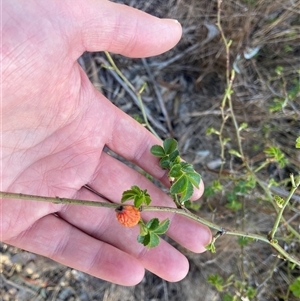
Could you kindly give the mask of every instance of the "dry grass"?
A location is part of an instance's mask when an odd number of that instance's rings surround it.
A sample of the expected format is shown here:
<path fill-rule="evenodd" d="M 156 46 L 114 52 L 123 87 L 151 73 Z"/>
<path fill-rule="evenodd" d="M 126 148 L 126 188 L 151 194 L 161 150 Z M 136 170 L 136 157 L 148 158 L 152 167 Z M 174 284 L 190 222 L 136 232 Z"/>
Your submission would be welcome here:
<path fill-rule="evenodd" d="M 182 23 L 184 31 L 183 38 L 176 48 L 161 56 L 142 60 L 129 60 L 120 56 L 114 56 L 115 61 L 134 86 L 138 88 L 146 81 L 148 86 L 143 95 L 144 104 L 156 130 L 162 138 L 173 136 L 177 139 L 184 158 L 195 165 L 197 171 L 201 173 L 207 185 L 217 178 L 217 173 L 212 170 L 220 155 L 219 140 L 214 136 L 206 136 L 205 131 L 210 125 L 219 129 L 222 122 L 220 106 L 226 87 L 226 56 L 224 44 L 215 25 L 217 20 L 217 1 L 193 0 L 154 0 L 146 1 L 130 0 L 122 2 L 158 16 L 176 18 Z M 247 122 L 249 127 L 242 135 L 244 152 L 253 166 L 264 159 L 263 148 L 269 145 L 277 145 L 291 161 L 284 170 L 273 164 L 261 175 L 266 182 L 271 178 L 287 183 L 289 172 L 300 173 L 300 154 L 294 147 L 296 137 L 300 135 L 300 81 L 299 77 L 300 63 L 300 0 L 271 1 L 239 0 L 223 2 L 221 15 L 222 27 L 228 40 L 232 40 L 230 51 L 231 66 L 239 54 L 242 58 L 237 65 L 241 74 L 236 74 L 232 98 L 236 117 L 239 123 Z M 239 282 L 257 289 L 257 296 L 252 300 L 297 300 L 291 293 L 287 294 L 289 285 L 299 273 L 299 268 L 292 270 L 288 263 L 276 257 L 270 248 L 260 243 L 251 243 L 241 248 L 235 238 L 224 236 L 217 243 L 217 254 L 196 255 L 182 250 L 189 258 L 191 266 L 189 275 L 180 284 L 168 283 L 149 273 L 141 284 L 129 289 L 111 284 L 48 261 L 40 257 L 31 257 L 17 249 L 2 245 L 2 251 L 7 262 L 2 265 L 3 300 L 155 300 L 223 300 L 224 294 L 218 292 L 206 281 L 209 274 L 217 274 L 232 281 L 227 290 L 241 300 Z M 226 198 L 224 192 L 216 197 L 202 198 L 199 214 L 225 227 L 244 228 L 249 231 L 265 234 L 271 229 L 275 214 L 273 208 L 263 200 L 263 194 L 259 190 L 243 197 L 243 209 L 236 212 L 225 208 Z M 81 62 L 95 86 L 124 111 L 133 116 L 141 116 L 140 111 L 126 88 L 119 83 L 110 71 L 100 67 L 105 58 L 101 53 L 83 55 Z M 296 230 L 300 227 L 300 204 L 299 191 L 293 209 L 287 211 L 286 218 Z M 241 170 L 240 161 L 228 156 L 224 171 L 236 175 Z M 235 132 L 230 120 L 225 126 L 224 135 L 232 138 L 227 148 L 236 148 Z M 269 110 L 275 99 L 286 99 L 289 95 L 289 100 L 283 110 L 274 113 Z M 300 241 L 286 241 L 285 245 L 289 252 L 299 256 Z M 258 46 L 260 50 L 256 56 L 250 59 L 243 58 L 244 53 Z M 286 229 L 282 227 L 279 235 L 286 235 Z M 276 72 L 278 66 L 282 67 L 281 75 Z M 281 193 L 289 188 L 280 186 Z M 291 97 L 294 90 L 297 94 Z"/>

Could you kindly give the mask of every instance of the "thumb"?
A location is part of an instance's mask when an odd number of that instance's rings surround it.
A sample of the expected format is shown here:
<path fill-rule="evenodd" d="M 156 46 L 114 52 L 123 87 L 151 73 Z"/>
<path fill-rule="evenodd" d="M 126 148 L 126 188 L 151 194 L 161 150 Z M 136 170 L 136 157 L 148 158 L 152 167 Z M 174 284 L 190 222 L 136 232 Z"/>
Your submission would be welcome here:
<path fill-rule="evenodd" d="M 83 2 L 80 12 L 76 10 L 73 15 L 75 18 L 75 43 L 80 43 L 79 47 L 86 51 L 108 51 L 124 55 L 130 57 L 146 57 L 160 54 L 168 50 L 177 44 L 181 36 L 182 32 L 181 25 L 177 21 L 169 19 L 160 19 L 138 10 L 125 5 L 113 3 L 105 0 L 91 0 Z"/>

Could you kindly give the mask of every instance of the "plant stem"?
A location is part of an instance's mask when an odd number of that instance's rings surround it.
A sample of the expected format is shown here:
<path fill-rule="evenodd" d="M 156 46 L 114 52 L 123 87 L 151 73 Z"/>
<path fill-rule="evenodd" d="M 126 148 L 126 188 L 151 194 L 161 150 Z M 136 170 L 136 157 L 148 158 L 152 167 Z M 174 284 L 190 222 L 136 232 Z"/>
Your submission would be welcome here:
<path fill-rule="evenodd" d="M 278 243 L 273 240 L 269 241 L 268 238 L 260 235 L 246 232 L 239 231 L 235 231 L 227 230 L 223 228 L 192 213 L 186 209 L 175 208 L 158 206 L 143 206 L 139 208 L 143 212 L 166 212 L 178 214 L 185 216 L 197 222 L 205 225 L 212 229 L 219 231 L 225 234 L 250 238 L 261 241 L 267 243 L 275 248 L 283 257 L 296 264 L 300 266 L 300 261 L 296 259 L 286 252 Z M 88 206 L 101 207 L 111 208 L 114 209 L 121 205 L 120 204 L 114 203 L 100 202 L 65 198 L 55 197 L 47 197 L 25 194 L 18 193 L 4 192 L 0 191 L 0 198 L 19 199 L 33 201 L 46 202 L 50 202 L 56 204 L 84 205 Z"/>
<path fill-rule="evenodd" d="M 263 190 L 266 194 L 269 200 L 272 204 L 277 214 L 278 214 L 280 210 L 279 209 L 275 202 L 274 202 L 272 194 L 270 190 L 253 172 L 252 174 L 255 180 L 258 184 Z M 300 233 L 295 230 L 290 224 L 286 222 L 285 218 L 282 215 L 282 221 L 285 225 L 288 230 L 296 237 L 299 239 L 300 239 Z"/>
<path fill-rule="evenodd" d="M 173 213 L 185 216 L 195 221 L 205 225 L 212 229 L 214 229 L 228 235 L 237 236 L 247 238 L 249 238 L 267 243 L 277 250 L 283 257 L 283 258 L 288 260 L 297 265 L 300 266 L 300 261 L 289 254 L 275 241 L 270 241 L 267 237 L 257 234 L 240 231 L 233 231 L 227 230 L 219 226 L 200 217 L 192 213 L 185 209 L 172 208 L 168 207 L 156 206 L 144 206 L 140 208 L 143 212 L 147 211 L 166 212 Z"/>
<path fill-rule="evenodd" d="M 185 216 L 195 221 L 203 224 L 207 226 L 212 229 L 214 229 L 218 231 L 222 231 L 224 229 L 223 228 L 198 216 L 194 214 L 188 210 L 184 208 L 183 209 L 179 208 L 170 207 L 158 206 L 143 206 L 139 209 L 143 212 L 149 212 L 147 211 L 156 212 L 166 212 L 173 213 Z"/>
<path fill-rule="evenodd" d="M 151 133 L 155 135 L 156 137 L 160 139 L 158 135 L 154 129 L 153 129 L 148 120 L 140 93 L 136 91 L 136 90 L 129 80 L 127 79 L 121 71 L 116 65 L 110 54 L 106 50 L 105 54 L 110 63 L 112 67 L 118 75 L 131 90 L 135 93 L 137 98 L 139 102 L 141 113 L 142 111 L 143 118 L 147 128 L 149 129 Z"/>
<path fill-rule="evenodd" d="M 293 175 L 291 175 L 291 179 L 293 184 L 294 184 L 290 192 L 283 205 L 280 209 L 278 213 L 273 227 L 269 234 L 269 240 L 272 241 L 277 230 L 280 222 L 282 218 L 283 213 L 292 196 L 300 185 L 300 176 L 296 184 L 294 181 L 294 179 Z"/>
<path fill-rule="evenodd" d="M 67 198 L 55 197 L 46 197 L 33 195 L 18 193 L 4 192 L 0 191 L 0 197 L 3 198 L 16 199 L 20 199 L 32 201 L 45 202 L 50 202 L 54 204 L 63 204 L 78 205 L 82 205 L 98 207 L 115 208 L 119 206 L 120 206 L 120 204 L 112 203 L 101 202 L 97 202 L 85 200 L 71 199 Z"/>

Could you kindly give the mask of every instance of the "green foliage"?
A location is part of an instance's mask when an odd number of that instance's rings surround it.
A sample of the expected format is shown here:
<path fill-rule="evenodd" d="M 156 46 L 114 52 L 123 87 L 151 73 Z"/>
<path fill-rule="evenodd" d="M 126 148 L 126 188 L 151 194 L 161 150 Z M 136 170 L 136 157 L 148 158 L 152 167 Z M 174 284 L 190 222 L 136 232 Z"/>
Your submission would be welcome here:
<path fill-rule="evenodd" d="M 134 201 L 134 205 L 137 209 L 138 208 L 143 204 L 148 205 L 151 203 L 151 199 L 149 193 L 148 195 L 147 190 L 142 190 L 137 186 L 132 186 L 130 190 L 127 190 L 123 192 L 121 200 L 121 203 L 123 203 L 127 201 L 132 200 Z"/>
<path fill-rule="evenodd" d="M 236 193 L 232 192 L 227 192 L 229 193 L 226 193 L 227 198 L 227 202 L 228 202 L 225 206 L 225 207 L 234 211 L 237 211 L 241 209 L 242 207 L 242 203 L 239 201 L 237 196 Z"/>
<path fill-rule="evenodd" d="M 242 155 L 237 151 L 233 149 L 231 149 L 230 148 L 229 153 L 240 158 L 242 158 Z"/>
<path fill-rule="evenodd" d="M 220 275 L 216 274 L 211 274 L 210 276 L 209 274 L 207 281 L 211 284 L 220 292 L 222 296 L 222 300 L 228 301 L 237 300 L 253 300 L 256 296 L 257 292 L 256 289 L 251 286 L 248 286 L 246 282 L 242 282 L 237 280 L 233 281 L 234 279 L 234 275 L 230 276 L 226 281 Z M 231 291 L 233 288 L 236 290 L 236 294 L 233 296 L 231 292 L 229 292 L 229 288 Z"/>
<path fill-rule="evenodd" d="M 299 96 L 300 90 L 300 82 L 298 78 L 294 78 L 293 80 L 285 79 L 284 76 L 284 68 L 281 66 L 277 66 L 275 70 L 275 72 L 280 79 L 281 79 L 281 85 L 283 90 L 284 88 L 284 93 L 285 97 L 284 98 L 280 98 L 276 97 L 272 99 L 271 103 L 269 106 L 269 110 L 271 113 L 274 112 L 282 111 L 288 104 L 294 101 L 298 101 L 297 97 Z M 286 52 L 293 51 L 293 50 L 290 46 L 286 45 L 285 50 Z"/>
<path fill-rule="evenodd" d="M 214 180 L 211 185 L 209 185 L 205 187 L 204 196 L 207 197 L 214 195 L 214 194 L 223 190 L 223 186 L 220 182 L 219 180 Z"/>
<path fill-rule="evenodd" d="M 197 202 L 194 202 L 189 200 L 184 203 L 184 204 L 186 208 L 191 210 L 198 211 L 200 209 L 201 205 Z"/>
<path fill-rule="evenodd" d="M 278 75 L 282 75 L 283 69 L 283 67 L 281 66 L 277 66 L 275 69 L 275 73 Z"/>
<path fill-rule="evenodd" d="M 209 283 L 213 285 L 219 292 L 222 292 L 223 290 L 224 283 L 224 279 L 220 276 L 217 274 L 212 274 L 210 275 L 209 275 L 207 280 L 208 282 Z"/>
<path fill-rule="evenodd" d="M 286 107 L 288 99 L 276 98 L 275 97 L 269 107 L 270 112 L 277 112 L 282 110 Z"/>
<path fill-rule="evenodd" d="M 228 202 L 226 205 L 227 208 L 236 211 L 240 209 L 241 209 L 242 205 L 238 198 L 241 196 L 247 194 L 255 187 L 255 180 L 251 177 L 250 177 L 246 180 L 241 180 L 237 182 L 232 191 L 226 193 L 227 200 Z"/>
<path fill-rule="evenodd" d="M 289 288 L 295 297 L 299 297 L 300 299 L 300 277 L 297 277 L 289 286 Z"/>
<path fill-rule="evenodd" d="M 237 299 L 231 295 L 231 294 L 227 292 L 227 293 L 224 294 L 222 300 L 223 301 L 234 301 Z"/>
<path fill-rule="evenodd" d="M 246 295 L 250 301 L 251 299 L 252 301 L 253 297 L 254 299 L 257 293 L 256 289 L 251 286 L 248 286 L 246 290 Z"/>
<path fill-rule="evenodd" d="M 199 184 L 201 179 L 201 175 L 194 171 L 193 167 L 192 165 L 185 162 L 181 162 L 178 164 L 174 164 L 171 168 L 169 173 L 169 177 L 175 179 L 175 180 L 170 189 L 171 194 L 176 195 L 174 194 L 178 194 L 182 195 L 180 200 L 182 204 L 187 201 L 188 201 L 191 196 L 192 196 L 194 189 L 194 187 L 199 188 Z"/>
<path fill-rule="evenodd" d="M 295 100 L 298 95 L 299 95 L 300 91 L 300 81 L 298 79 L 294 79 L 290 88 L 288 91 L 288 98 L 291 100 Z"/>
<path fill-rule="evenodd" d="M 206 250 L 210 251 L 212 253 L 216 253 L 215 240 L 212 241 L 212 242 L 208 244 L 205 248 L 206 248 Z"/>
<path fill-rule="evenodd" d="M 168 169 L 169 171 L 168 175 L 172 183 L 170 190 L 170 193 L 175 196 L 175 195 L 180 196 L 180 203 L 183 204 L 190 199 L 194 191 L 194 187 L 199 188 L 201 177 L 194 169 L 192 165 L 186 162 L 182 162 L 179 154 L 177 140 L 170 138 L 163 141 L 163 146 L 155 145 L 151 147 L 151 153 L 155 156 L 160 158 L 160 166 L 165 169 Z"/>
<path fill-rule="evenodd" d="M 239 127 L 239 131 L 243 130 L 247 128 L 248 128 L 248 124 L 245 122 L 241 123 L 241 125 Z"/>
<path fill-rule="evenodd" d="M 141 243 L 149 248 L 151 248 L 156 247 L 159 243 L 159 235 L 165 234 L 167 231 L 169 227 L 170 221 L 169 219 L 163 220 L 161 223 L 157 218 L 153 218 L 145 224 L 145 223 L 141 221 L 140 224 L 140 233 L 137 239 L 139 243 Z"/>
<path fill-rule="evenodd" d="M 194 187 L 199 188 L 201 177 L 194 169 L 192 165 L 181 160 L 178 149 L 178 142 L 174 139 L 167 139 L 163 142 L 163 146 L 155 145 L 151 147 L 151 153 L 160 159 L 160 166 L 165 169 L 169 170 L 168 175 L 172 184 L 170 188 L 170 192 L 174 197 L 174 202 L 177 204 L 179 200 L 181 205 L 188 201 L 192 195 L 194 190 Z M 168 229 L 170 221 L 167 219 L 161 222 L 156 217 L 145 223 L 141 219 L 139 223 L 140 227 L 140 233 L 137 239 L 138 241 L 149 248 L 157 246 L 160 240 L 159 235 L 165 234 Z M 148 190 L 143 190 L 137 186 L 132 186 L 132 188 L 123 192 L 121 200 L 122 203 L 133 200 L 134 205 L 137 209 L 143 205 L 148 206 L 151 202 L 151 198 L 147 191 Z"/>
<path fill-rule="evenodd" d="M 300 135 L 296 140 L 296 145 L 295 146 L 296 148 L 300 148 Z"/>
<path fill-rule="evenodd" d="M 134 118 L 132 119 L 135 119 L 138 123 L 143 124 L 144 122 L 143 118 L 138 114 L 134 114 L 132 117 Z"/>
<path fill-rule="evenodd" d="M 140 227 L 140 233 L 138 236 L 137 241 L 150 248 L 156 247 L 159 243 L 160 240 L 158 236 L 164 234 L 168 229 L 170 221 L 167 219 L 161 222 L 157 218 L 153 218 L 145 224 L 141 219 L 139 223 Z M 142 190 L 137 186 L 132 186 L 130 190 L 124 191 L 122 197 L 121 202 L 123 203 L 130 200 L 134 200 L 134 206 L 138 208 L 143 204 L 148 205 L 152 202 L 149 193 L 148 195 L 147 190 Z"/>
<path fill-rule="evenodd" d="M 285 202 L 284 199 L 277 195 L 275 195 L 274 198 L 275 203 L 276 203 L 279 208 L 282 208 Z"/>
<path fill-rule="evenodd" d="M 285 167 L 285 166 L 288 162 L 288 161 L 284 154 L 279 148 L 274 146 L 267 147 L 264 151 L 270 161 L 274 161 L 278 163 L 281 168 Z"/>
<path fill-rule="evenodd" d="M 212 127 L 208 127 L 206 131 L 206 135 L 208 136 L 213 134 L 220 135 L 220 132 L 216 130 L 216 129 Z"/>
<path fill-rule="evenodd" d="M 168 139 L 167 139 L 163 142 L 163 146 L 155 145 L 151 147 L 151 153 L 155 156 L 161 158 L 160 163 L 161 167 L 165 169 L 170 169 L 174 163 L 179 163 L 180 159 L 178 149 L 178 145 L 176 140 L 171 138 Z"/>

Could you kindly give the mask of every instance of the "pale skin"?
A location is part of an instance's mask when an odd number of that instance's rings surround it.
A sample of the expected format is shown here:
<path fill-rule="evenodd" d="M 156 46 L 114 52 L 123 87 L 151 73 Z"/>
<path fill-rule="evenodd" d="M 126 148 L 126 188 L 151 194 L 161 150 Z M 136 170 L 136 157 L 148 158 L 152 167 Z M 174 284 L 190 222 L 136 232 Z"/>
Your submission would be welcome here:
<path fill-rule="evenodd" d="M 137 165 L 166 185 L 168 181 L 164 170 L 159 167 L 157 159 L 149 153 L 151 145 L 160 143 L 152 134 L 116 107 L 93 87 L 77 60 L 84 51 L 108 51 L 136 58 L 157 55 L 170 49 L 178 42 L 181 36 L 181 27 L 178 22 L 156 18 L 134 9 L 103 0 L 49 1 L 20 0 L 16 1 L 4 1 L 2 5 L 2 98 L 1 102 L 2 116 L 1 190 L 46 196 L 56 196 L 101 201 L 105 200 L 82 187 L 87 184 L 111 201 L 119 203 L 123 191 L 134 185 L 147 189 L 153 200 L 152 205 L 174 206 L 170 198 L 139 173 L 121 163 L 103 151 L 104 146 Z M 124 285 L 134 285 L 141 281 L 146 269 L 169 281 L 178 281 L 185 277 L 188 271 L 188 261 L 181 253 L 164 241 L 156 248 L 148 250 L 136 242 L 138 227 L 126 228 L 117 223 L 113 209 L 2 199 L 1 204 L 1 241 L 47 257 L 105 280 Z M 171 223 L 168 235 L 190 251 L 201 253 L 212 237 L 209 229 L 181 216 L 166 214 L 148 213 L 142 215 L 146 219 L 154 215 L 161 218 L 170 217 Z M 194 194 L 194 199 L 199 198 L 203 191 L 203 183 Z"/>

